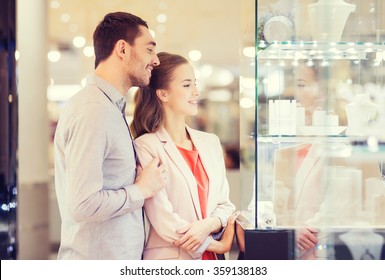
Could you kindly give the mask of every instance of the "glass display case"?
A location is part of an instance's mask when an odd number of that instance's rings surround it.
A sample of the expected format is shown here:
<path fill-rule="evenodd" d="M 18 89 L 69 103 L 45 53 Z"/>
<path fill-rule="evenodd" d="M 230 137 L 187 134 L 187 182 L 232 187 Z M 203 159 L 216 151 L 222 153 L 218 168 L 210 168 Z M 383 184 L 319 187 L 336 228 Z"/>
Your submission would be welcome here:
<path fill-rule="evenodd" d="M 384 180 L 385 144 L 385 33 L 385 2 L 376 0 L 343 0 L 256 1 L 255 115 L 245 121 L 254 127 L 240 132 L 247 136 L 241 140 L 241 149 L 253 149 L 254 157 L 244 157 L 243 173 L 248 174 L 251 166 L 255 169 L 254 183 L 242 184 L 243 188 L 255 193 L 249 203 L 242 206 L 243 214 L 238 223 L 242 228 L 237 236 L 240 241 L 244 238 L 244 252 L 247 259 L 385 259 L 385 184 Z"/>

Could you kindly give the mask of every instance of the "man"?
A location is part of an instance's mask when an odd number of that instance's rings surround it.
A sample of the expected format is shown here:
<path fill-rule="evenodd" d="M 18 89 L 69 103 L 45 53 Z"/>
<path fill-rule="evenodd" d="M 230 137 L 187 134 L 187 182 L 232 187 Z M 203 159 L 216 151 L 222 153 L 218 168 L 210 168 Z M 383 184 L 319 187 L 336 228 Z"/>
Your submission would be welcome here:
<path fill-rule="evenodd" d="M 61 115 L 56 131 L 54 144 L 55 160 L 55 185 L 62 222 L 61 243 L 57 259 L 141 259 L 145 235 L 144 231 L 142 207 L 145 199 L 152 196 L 165 186 L 167 175 L 166 167 L 155 159 L 144 169 L 136 170 L 136 156 L 128 126 L 124 117 L 125 100 L 124 96 L 132 86 L 148 86 L 153 66 L 160 63 L 155 51 L 156 44 L 145 21 L 134 15 L 122 12 L 107 14 L 94 31 L 95 65 L 95 72 L 88 77 L 86 87 L 69 100 Z"/>

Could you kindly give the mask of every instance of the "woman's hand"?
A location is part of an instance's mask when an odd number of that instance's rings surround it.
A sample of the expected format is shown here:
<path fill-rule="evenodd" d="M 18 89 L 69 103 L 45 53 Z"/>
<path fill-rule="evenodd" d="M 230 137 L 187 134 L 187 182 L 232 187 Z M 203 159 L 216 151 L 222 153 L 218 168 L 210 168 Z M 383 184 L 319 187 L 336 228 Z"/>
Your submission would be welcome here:
<path fill-rule="evenodd" d="M 231 248 L 233 243 L 235 231 L 235 221 L 240 212 L 235 212 L 229 217 L 226 228 L 222 236 L 221 240 L 217 241 L 215 240 L 211 243 L 207 249 L 209 251 L 211 251 L 218 254 L 223 254 L 230 251 Z"/>
<path fill-rule="evenodd" d="M 178 240 L 173 242 L 175 246 L 181 246 L 184 250 L 189 251 L 193 251 L 197 250 L 211 233 L 220 228 L 221 224 L 219 218 L 211 217 L 212 218 L 207 218 L 199 221 L 195 221 L 177 230 L 177 233 L 184 235 Z"/>
<path fill-rule="evenodd" d="M 300 230 L 298 234 L 297 235 L 297 245 L 300 250 L 308 250 L 312 248 L 317 245 L 318 241 L 318 237 L 317 236 L 318 232 L 316 229 L 312 228 L 305 228 L 301 230 Z"/>

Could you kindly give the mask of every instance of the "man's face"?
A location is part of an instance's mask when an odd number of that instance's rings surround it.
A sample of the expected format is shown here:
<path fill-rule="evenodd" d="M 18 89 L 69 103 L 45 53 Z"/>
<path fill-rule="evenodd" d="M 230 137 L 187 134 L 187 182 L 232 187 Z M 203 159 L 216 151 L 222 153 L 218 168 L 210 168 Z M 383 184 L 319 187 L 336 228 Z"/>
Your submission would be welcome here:
<path fill-rule="evenodd" d="M 155 41 L 153 37 L 149 31 L 145 26 L 139 26 L 140 32 L 139 36 L 135 39 L 134 44 L 128 48 L 129 52 L 129 58 L 125 68 L 129 85 L 132 86 L 143 87 L 149 85 L 152 70 L 155 65 L 159 65 L 159 60 L 155 51 L 156 45 Z"/>

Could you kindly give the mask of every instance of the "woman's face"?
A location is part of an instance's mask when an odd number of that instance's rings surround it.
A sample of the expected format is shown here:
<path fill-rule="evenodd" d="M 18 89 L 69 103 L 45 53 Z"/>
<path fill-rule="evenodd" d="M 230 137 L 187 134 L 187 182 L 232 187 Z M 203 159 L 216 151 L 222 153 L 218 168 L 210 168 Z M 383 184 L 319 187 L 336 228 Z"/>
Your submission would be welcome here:
<path fill-rule="evenodd" d="M 306 111 L 312 112 L 316 108 L 322 105 L 322 95 L 320 91 L 320 88 L 317 75 L 316 70 L 311 67 L 304 65 L 299 65 L 296 70 L 295 75 L 296 82 L 295 97 L 297 101 L 304 107 Z"/>
<path fill-rule="evenodd" d="M 199 92 L 197 88 L 194 70 L 191 65 L 186 63 L 176 67 L 173 73 L 173 76 L 169 84 L 167 89 L 165 91 L 167 95 L 167 102 L 163 103 L 166 108 L 171 111 L 175 114 L 179 115 L 190 116 L 196 115 L 198 112 L 198 102 Z"/>

